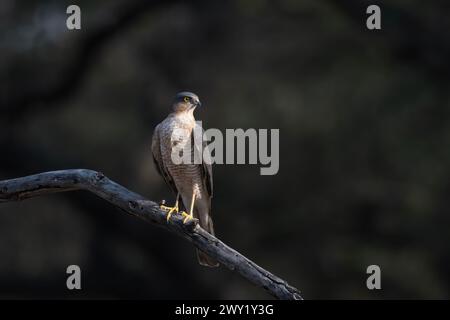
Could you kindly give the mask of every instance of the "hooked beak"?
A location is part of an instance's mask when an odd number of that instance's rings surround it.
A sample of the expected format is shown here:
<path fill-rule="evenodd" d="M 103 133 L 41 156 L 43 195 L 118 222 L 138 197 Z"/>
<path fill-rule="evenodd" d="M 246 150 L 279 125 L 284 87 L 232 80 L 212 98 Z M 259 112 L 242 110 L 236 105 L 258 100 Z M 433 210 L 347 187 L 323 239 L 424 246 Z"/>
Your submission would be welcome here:
<path fill-rule="evenodd" d="M 195 107 L 201 107 L 202 105 L 200 101 L 198 99 L 195 103 Z"/>

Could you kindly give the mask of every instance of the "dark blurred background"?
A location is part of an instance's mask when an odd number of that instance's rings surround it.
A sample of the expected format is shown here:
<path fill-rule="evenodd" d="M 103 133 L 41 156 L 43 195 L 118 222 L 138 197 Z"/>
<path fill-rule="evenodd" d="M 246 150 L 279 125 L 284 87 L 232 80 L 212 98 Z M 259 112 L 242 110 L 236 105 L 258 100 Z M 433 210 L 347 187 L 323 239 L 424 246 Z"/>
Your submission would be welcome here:
<path fill-rule="evenodd" d="M 154 126 L 168 114 L 174 93 L 186 89 L 198 93 L 205 107 L 197 113 L 206 128 L 280 128 L 280 172 L 274 176 L 260 176 L 258 166 L 215 165 L 213 211 L 218 238 L 300 289 L 306 298 L 370 299 L 391 298 L 450 298 L 450 220 L 448 200 L 450 189 L 450 63 L 450 6 L 448 1 L 270 0 L 202 1 L 75 1 L 81 7 L 82 30 L 69 32 L 66 27 L 66 9 L 73 1 L 25 1 L 1 0 L 0 11 L 0 180 L 56 169 L 85 168 L 101 171 L 113 180 L 152 199 L 173 201 L 173 195 L 158 175 L 151 160 L 150 143 Z M 213 270 L 198 266 L 192 246 L 180 238 L 123 213 L 86 192 L 73 192 L 0 205 L 0 298 L 174 298 L 265 299 L 271 297 L 223 267 Z M 82 291 L 76 292 L 66 290 L 66 266 L 77 263 L 82 269 Z M 369 291 L 366 287 L 366 268 L 373 263 L 382 267 L 382 290 Z M 367 5 L 379 4 L 382 11 L 382 30 L 370 31 L 366 28 Z"/>

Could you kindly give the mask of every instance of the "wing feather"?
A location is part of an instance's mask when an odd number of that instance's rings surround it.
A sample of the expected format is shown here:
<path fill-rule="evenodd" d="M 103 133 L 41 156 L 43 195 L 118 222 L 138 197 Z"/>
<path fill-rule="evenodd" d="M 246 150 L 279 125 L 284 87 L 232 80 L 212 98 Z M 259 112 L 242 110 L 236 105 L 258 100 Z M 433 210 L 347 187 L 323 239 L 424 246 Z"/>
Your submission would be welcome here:
<path fill-rule="evenodd" d="M 159 124 L 155 129 L 152 139 L 152 143 L 151 147 L 152 151 L 153 159 L 156 168 L 158 172 L 164 179 L 167 185 L 172 189 L 175 194 L 178 194 L 178 190 L 174 182 L 174 181 L 166 167 L 161 154 L 161 149 L 159 131 Z"/>
<path fill-rule="evenodd" d="M 200 151 L 200 146 L 194 143 L 195 148 L 195 152 L 199 153 L 202 160 L 201 167 L 202 179 L 206 190 L 210 199 L 213 195 L 213 177 L 211 159 L 211 155 L 206 142 L 203 138 L 203 131 L 202 127 L 197 124 L 193 134 L 200 134 L 202 135 L 195 140 L 199 141 L 203 141 L 202 142 L 203 155 L 201 149 Z"/>

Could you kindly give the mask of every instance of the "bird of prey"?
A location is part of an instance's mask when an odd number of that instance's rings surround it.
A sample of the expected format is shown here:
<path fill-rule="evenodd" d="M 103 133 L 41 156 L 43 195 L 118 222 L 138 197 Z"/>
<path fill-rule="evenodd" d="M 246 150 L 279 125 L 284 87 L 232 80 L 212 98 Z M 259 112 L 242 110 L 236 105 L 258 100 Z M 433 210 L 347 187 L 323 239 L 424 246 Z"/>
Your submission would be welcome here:
<path fill-rule="evenodd" d="M 201 227 L 214 236 L 214 230 L 211 215 L 211 201 L 213 189 L 212 165 L 204 161 L 201 153 L 205 146 L 203 142 L 200 148 L 194 141 L 194 129 L 203 130 L 196 124 L 193 112 L 196 108 L 201 106 L 200 100 L 196 94 L 189 92 L 179 92 L 175 97 L 172 106 L 172 111 L 154 130 L 152 141 L 152 154 L 157 170 L 176 195 L 176 201 L 173 207 L 161 205 L 161 208 L 167 211 L 167 222 L 173 213 L 180 213 L 185 217 L 184 223 L 193 218 L 197 218 Z M 202 161 L 199 165 L 194 162 L 177 164 L 173 161 L 172 152 L 179 145 L 187 145 L 192 153 L 197 153 Z M 212 267 L 219 266 L 216 261 L 201 251 L 197 250 L 198 261 L 202 265 Z M 189 213 L 180 210 L 179 202 L 185 208 Z"/>

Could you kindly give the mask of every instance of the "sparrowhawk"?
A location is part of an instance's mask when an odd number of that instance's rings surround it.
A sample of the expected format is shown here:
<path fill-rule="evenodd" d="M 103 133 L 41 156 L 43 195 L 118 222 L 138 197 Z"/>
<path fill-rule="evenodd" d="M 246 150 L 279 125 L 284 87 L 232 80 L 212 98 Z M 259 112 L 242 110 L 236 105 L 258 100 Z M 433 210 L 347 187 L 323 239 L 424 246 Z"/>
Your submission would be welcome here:
<path fill-rule="evenodd" d="M 152 155 L 158 171 L 177 196 L 174 207 L 170 207 L 162 205 L 161 208 L 167 211 L 167 222 L 173 213 L 180 213 L 185 217 L 184 222 L 194 217 L 198 219 L 200 226 L 214 236 L 213 222 L 211 216 L 211 201 L 213 190 L 213 180 L 211 163 L 206 163 L 203 158 L 203 150 L 205 146 L 202 138 L 200 147 L 194 138 L 194 128 L 202 130 L 196 123 L 193 113 L 196 108 L 201 106 L 198 96 L 190 92 L 181 92 L 176 95 L 172 105 L 172 112 L 155 128 L 152 141 Z M 189 146 L 189 151 L 201 157 L 201 163 L 192 162 L 178 164 L 173 161 L 172 154 L 175 148 L 181 146 Z M 203 252 L 197 250 L 198 261 L 201 265 L 213 267 L 219 266 L 217 262 Z M 189 213 L 179 210 L 179 201 Z"/>

